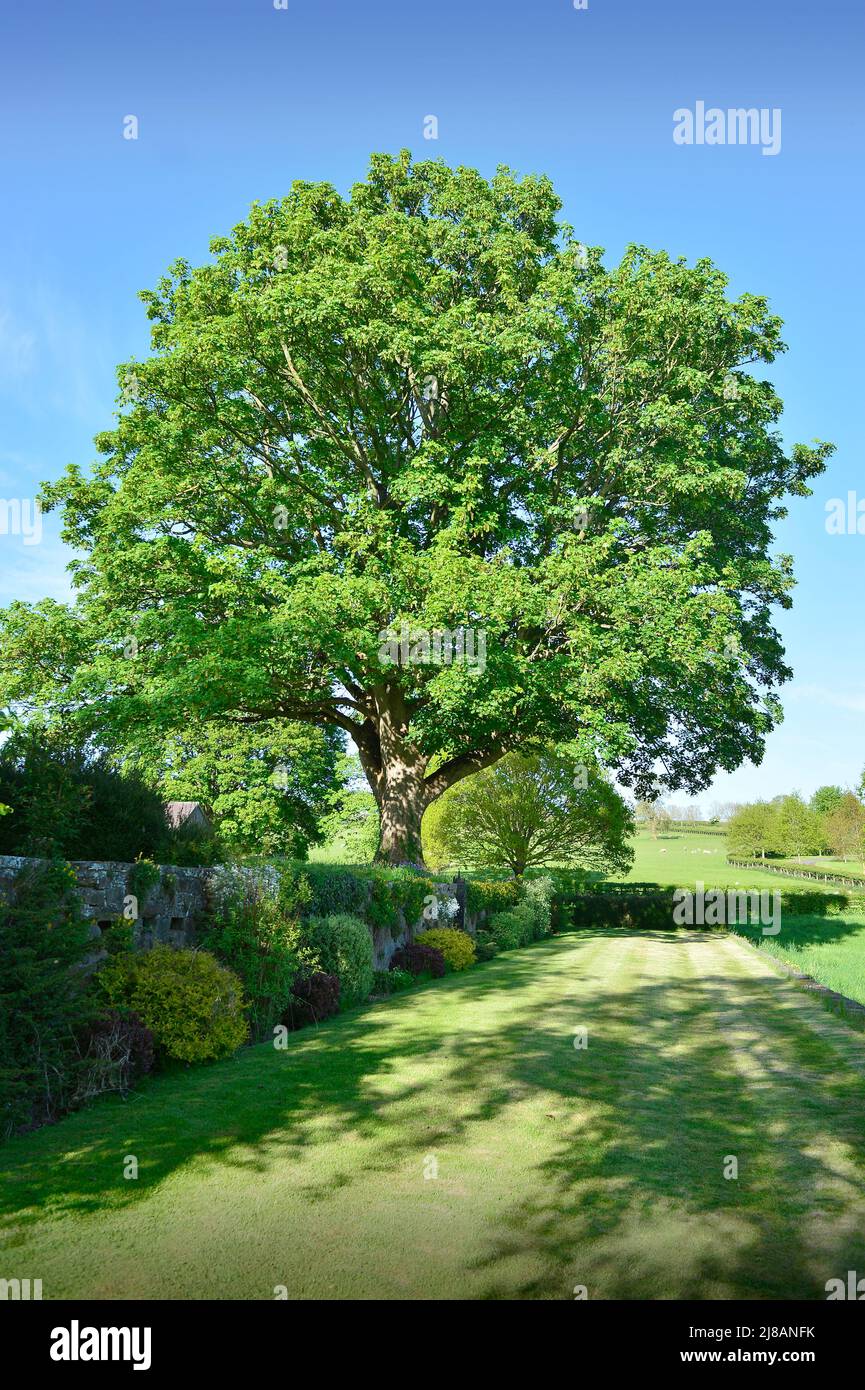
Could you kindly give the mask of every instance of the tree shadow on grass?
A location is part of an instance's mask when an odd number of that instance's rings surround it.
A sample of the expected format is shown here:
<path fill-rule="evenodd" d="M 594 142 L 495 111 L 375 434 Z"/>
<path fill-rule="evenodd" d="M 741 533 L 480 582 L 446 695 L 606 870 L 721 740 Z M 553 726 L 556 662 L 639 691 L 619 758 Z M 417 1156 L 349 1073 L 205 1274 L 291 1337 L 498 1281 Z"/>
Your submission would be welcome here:
<path fill-rule="evenodd" d="M 275 1160 L 283 1161 L 310 1145 L 349 1134 L 380 1138 L 390 1113 L 414 1099 L 425 1113 L 428 1087 L 422 1074 L 415 1082 L 388 1087 L 387 1082 L 408 1060 L 423 1063 L 452 1046 L 453 1038 L 425 1021 L 449 995 L 465 996 L 469 977 L 455 975 L 374 1006 L 352 1010 L 321 1026 L 290 1035 L 284 1051 L 265 1044 L 243 1049 L 228 1060 L 152 1077 L 125 1099 L 109 1096 L 51 1126 L 14 1138 L 0 1149 L 0 1221 L 13 1215 L 18 1225 L 74 1211 L 80 1214 L 134 1204 L 151 1196 L 155 1187 L 189 1162 L 200 1159 L 265 1172 Z M 533 975 L 530 950 L 481 968 L 470 998 L 524 988 Z M 140 1175 L 135 1183 L 122 1179 L 123 1158 L 126 1154 L 140 1155 Z M 440 1137 L 425 1121 L 412 1131 L 417 1141 Z"/>
<path fill-rule="evenodd" d="M 541 1100 L 551 1129 L 524 1181 L 525 1193 L 484 1232 L 469 1274 L 481 1297 L 571 1297 L 577 1283 L 596 1297 L 824 1297 L 825 1280 L 865 1266 L 863 1179 L 865 1171 L 865 1097 L 861 1081 L 765 980 L 703 974 L 697 979 L 644 979 L 627 991 L 604 979 L 602 948 L 618 937 L 623 951 L 666 942 L 675 953 L 710 935 L 608 931 L 568 935 L 294 1036 L 283 1053 L 267 1045 L 246 1050 L 227 1062 L 156 1080 L 128 1102 L 109 1100 L 37 1134 L 20 1137 L 0 1153 L 6 1171 L 0 1204 L 9 1249 L 26 1240 L 28 1225 L 50 1214 L 92 1214 L 141 1202 L 174 1173 L 191 1164 L 267 1173 L 300 1160 L 324 1140 L 347 1142 L 348 1165 L 322 1177 L 304 1166 L 297 1169 L 298 1191 L 320 1205 L 370 1171 L 386 1173 L 438 1146 L 452 1151 L 476 1138 L 475 1127 L 498 1122 L 511 1107 Z M 143 1155 L 138 1183 L 123 1182 L 122 1163 L 126 1153 Z M 573 1031 L 587 1025 L 591 1043 L 583 1053 L 573 1049 Z M 723 1178 L 724 1159 L 738 1157 L 739 1178 Z M 727 1035 L 737 1024 L 742 1032 L 731 1049 Z"/>
<path fill-rule="evenodd" d="M 572 1297 L 575 1286 L 586 1286 L 590 1298 L 825 1298 L 825 1280 L 865 1266 L 865 1097 L 860 1077 L 839 1063 L 838 1055 L 762 981 L 735 979 L 735 1004 L 727 975 L 708 975 L 695 982 L 647 984 L 631 992 L 600 996 L 583 1012 L 598 1042 L 593 1065 L 581 1067 L 570 1085 L 557 1088 L 590 1116 L 589 1122 L 563 1120 L 564 1138 L 555 1155 L 539 1164 L 535 1190 L 509 1212 L 475 1268 L 488 1276 L 485 1297 Z M 737 1038 L 734 1066 L 724 1032 L 753 1017 L 760 1021 L 757 1039 Z M 514 1278 L 527 1257 L 537 1265 L 537 1275 Z M 723 1176 L 728 1158 L 738 1159 L 738 1178 Z M 529 1053 L 520 1064 L 530 1076 L 538 1058 Z M 782 1057 L 766 1058 L 774 1042 Z"/>

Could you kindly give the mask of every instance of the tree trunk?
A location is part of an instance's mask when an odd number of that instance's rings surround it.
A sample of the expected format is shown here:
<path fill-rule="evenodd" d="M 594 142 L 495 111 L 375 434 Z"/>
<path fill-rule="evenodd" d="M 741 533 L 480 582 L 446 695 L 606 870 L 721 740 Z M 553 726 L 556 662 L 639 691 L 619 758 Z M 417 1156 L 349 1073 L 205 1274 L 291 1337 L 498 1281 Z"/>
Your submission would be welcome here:
<path fill-rule="evenodd" d="M 424 865 L 421 835 L 421 824 L 425 803 L 422 785 L 416 780 L 414 768 L 390 766 L 385 773 L 387 784 L 379 799 L 380 823 L 380 841 L 375 857 L 375 863 L 394 865 L 409 864 Z"/>
<path fill-rule="evenodd" d="M 362 766 L 377 803 L 381 819 L 380 839 L 374 862 L 395 865 L 409 863 L 424 867 L 420 822 L 427 807 L 456 782 L 496 762 L 503 755 L 504 747 L 494 741 L 482 752 L 456 755 L 427 776 L 429 758 L 409 739 L 410 715 L 403 693 L 395 682 L 385 682 L 367 691 L 369 709 L 364 720 L 350 727 Z"/>
<path fill-rule="evenodd" d="M 407 737 L 409 718 L 399 687 L 389 684 L 377 687 L 373 694 L 377 716 L 371 728 L 361 732 L 361 737 L 356 739 L 360 758 L 376 800 L 380 815 L 380 839 L 374 862 L 392 865 L 409 863 L 424 866 L 421 838 L 421 821 L 426 807 L 435 796 L 424 782 L 428 760 Z"/>

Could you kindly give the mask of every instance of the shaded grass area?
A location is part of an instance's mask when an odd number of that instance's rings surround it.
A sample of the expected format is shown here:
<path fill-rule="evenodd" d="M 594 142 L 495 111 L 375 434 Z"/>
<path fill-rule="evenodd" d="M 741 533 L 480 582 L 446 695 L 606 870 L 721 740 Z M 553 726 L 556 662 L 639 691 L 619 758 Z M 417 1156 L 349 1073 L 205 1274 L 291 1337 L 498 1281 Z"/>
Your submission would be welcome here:
<path fill-rule="evenodd" d="M 280 1285 L 293 1297 L 569 1299 L 584 1284 L 591 1298 L 825 1298 L 825 1281 L 865 1265 L 865 1049 L 861 1040 L 775 973 L 770 961 L 728 935 L 684 930 L 636 934 L 613 930 L 574 932 L 292 1037 L 285 1052 L 261 1045 L 221 1064 L 155 1080 L 128 1101 L 110 1100 L 4 1147 L 0 1216 L 0 1277 L 42 1277 L 45 1297 L 272 1298 Z M 124 1161 L 138 1157 L 139 1179 L 124 1180 Z M 738 1159 L 738 1179 L 723 1177 L 730 1155 Z M 589 1030 L 586 1049 L 572 1046 L 579 1027 Z"/>

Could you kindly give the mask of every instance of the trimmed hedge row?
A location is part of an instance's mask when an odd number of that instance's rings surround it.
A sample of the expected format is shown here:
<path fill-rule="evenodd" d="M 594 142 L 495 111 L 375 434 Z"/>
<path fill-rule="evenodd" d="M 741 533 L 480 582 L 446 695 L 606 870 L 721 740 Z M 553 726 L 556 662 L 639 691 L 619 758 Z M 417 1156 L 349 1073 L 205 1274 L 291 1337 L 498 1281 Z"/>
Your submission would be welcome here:
<path fill-rule="evenodd" d="M 653 892 L 645 891 L 646 885 L 638 885 L 640 891 L 632 893 L 621 891 L 626 885 L 616 885 L 618 891 L 610 893 L 589 892 L 556 896 L 553 918 L 556 929 L 622 926 L 639 929 L 669 929 L 676 924 L 674 918 L 675 894 L 684 891 L 679 887 L 653 885 Z M 852 897 L 846 894 L 791 890 L 779 893 L 781 916 L 834 916 L 848 909 L 865 908 L 865 899 Z M 765 888 L 743 888 L 732 886 L 713 888 L 707 885 L 704 889 L 704 901 L 711 900 L 714 893 L 723 893 L 727 908 L 732 904 L 737 910 L 742 897 L 746 898 L 749 911 L 754 896 L 769 892 L 774 900 L 776 890 Z M 726 925 L 735 925 L 736 921 L 728 921 Z"/>
<path fill-rule="evenodd" d="M 513 880 L 466 880 L 466 905 L 468 913 L 474 918 L 485 912 L 494 913 L 517 905 L 520 897 L 519 885 Z"/>
<path fill-rule="evenodd" d="M 556 924 L 559 929 L 568 928 L 626 927 L 640 929 L 670 929 L 673 924 L 673 905 L 672 894 L 656 891 L 653 895 L 643 892 L 631 894 L 620 893 L 614 894 L 587 893 L 573 896 L 565 900 L 560 899 L 557 904 Z"/>

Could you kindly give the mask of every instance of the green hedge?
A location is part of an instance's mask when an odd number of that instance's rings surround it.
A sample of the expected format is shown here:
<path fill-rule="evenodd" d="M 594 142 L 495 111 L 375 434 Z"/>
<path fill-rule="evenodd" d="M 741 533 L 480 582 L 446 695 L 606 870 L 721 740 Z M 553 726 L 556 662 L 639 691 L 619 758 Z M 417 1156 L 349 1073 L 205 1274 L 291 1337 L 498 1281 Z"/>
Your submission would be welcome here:
<path fill-rule="evenodd" d="M 638 891 L 631 893 L 623 891 L 624 885 L 616 885 L 616 891 L 606 893 L 590 891 L 579 894 L 557 895 L 553 904 L 553 927 L 560 930 L 571 927 L 626 926 L 639 929 L 668 929 L 674 926 L 674 895 L 681 887 L 650 885 L 634 885 Z M 832 916 L 846 910 L 865 910 L 865 900 L 842 893 L 788 890 L 780 893 L 781 916 Z M 749 895 L 767 892 L 774 898 L 775 890 L 768 886 L 746 888 L 729 886 L 715 888 L 707 885 L 704 890 L 706 897 L 717 892 Z"/>
<path fill-rule="evenodd" d="M 308 900 L 304 909 L 305 916 L 326 916 L 336 913 L 345 913 L 363 918 L 373 930 L 390 929 L 395 936 L 401 928 L 401 913 L 408 925 L 417 925 L 421 918 L 426 897 L 434 893 L 434 880 L 412 869 L 364 866 L 350 866 L 281 860 L 276 865 L 284 885 L 287 874 L 297 880 L 306 880 L 309 886 Z"/>
<path fill-rule="evenodd" d="M 340 985 L 340 1006 L 350 1007 L 366 1000 L 373 987 L 374 979 L 372 939 L 367 924 L 357 917 L 343 912 L 320 917 L 311 917 L 301 922 L 296 931 L 297 952 L 302 963 L 308 970 L 336 975 Z"/>
<path fill-rule="evenodd" d="M 489 922 L 477 932 L 477 952 L 479 960 L 488 960 L 500 950 L 509 950 L 524 946 L 547 935 L 553 925 L 553 906 L 555 887 L 552 877 L 547 876 L 525 882 L 517 889 L 521 894 L 520 901 L 513 907 L 493 914 Z"/>
<path fill-rule="evenodd" d="M 514 879 L 501 881 L 491 880 L 466 880 L 466 904 L 468 913 L 474 918 L 482 912 L 496 912 L 516 905 L 520 897 L 520 888 Z"/>
<path fill-rule="evenodd" d="M 626 894 L 600 894 L 590 893 L 570 898 L 565 902 L 559 901 L 556 925 L 560 927 L 590 928 L 619 926 L 640 929 L 670 929 L 673 925 L 673 906 L 672 893 L 657 891 L 653 894 L 644 893 Z"/>

